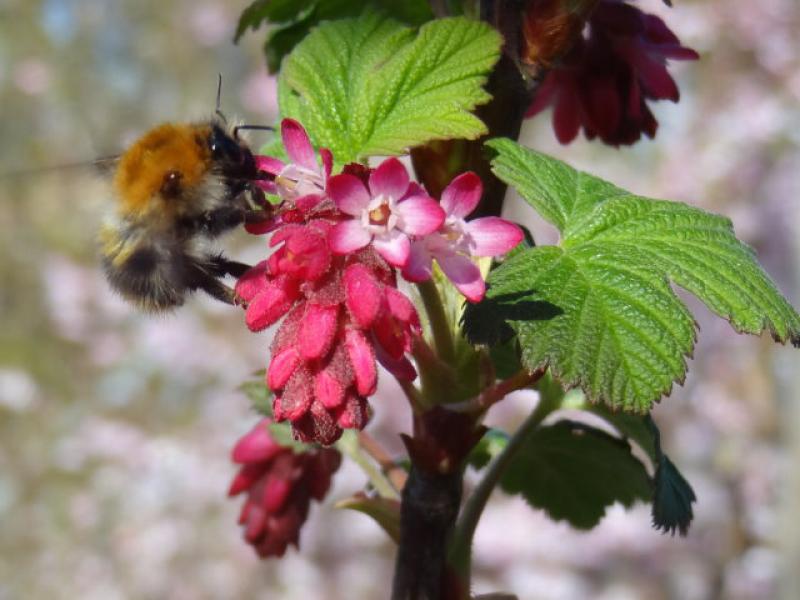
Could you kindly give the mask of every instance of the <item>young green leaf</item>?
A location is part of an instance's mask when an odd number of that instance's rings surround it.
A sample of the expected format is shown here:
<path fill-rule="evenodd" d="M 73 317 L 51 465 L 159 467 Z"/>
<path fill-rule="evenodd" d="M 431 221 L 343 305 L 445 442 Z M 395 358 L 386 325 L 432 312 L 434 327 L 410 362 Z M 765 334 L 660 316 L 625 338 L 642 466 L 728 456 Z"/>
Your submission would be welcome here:
<path fill-rule="evenodd" d="M 291 424 L 288 422 L 272 422 L 267 425 L 271 438 L 279 445 L 290 448 L 296 453 L 300 453 L 308 451 L 313 445 L 296 440 L 292 432 Z"/>
<path fill-rule="evenodd" d="M 507 493 L 521 493 L 531 506 L 543 509 L 555 520 L 565 520 L 578 529 L 589 529 L 595 526 L 603 516 L 607 507 L 618 502 L 629 508 L 636 500 L 650 501 L 653 492 L 650 479 L 642 463 L 631 454 L 628 442 L 614 437 L 605 432 L 579 423 L 561 421 L 553 425 L 536 429 L 526 440 L 501 479 L 501 486 Z"/>
<path fill-rule="evenodd" d="M 655 483 L 655 489 L 653 498 L 652 517 L 653 527 L 665 533 L 675 534 L 676 529 L 683 537 L 687 534 L 689 526 L 694 517 L 692 505 L 696 500 L 696 495 L 688 482 L 667 456 L 662 454 L 654 479 Z"/>
<path fill-rule="evenodd" d="M 256 412 L 264 416 L 272 417 L 272 393 L 265 383 L 263 376 L 259 377 L 261 378 L 246 381 L 240 384 L 239 388 L 250 401 L 253 408 Z"/>
<path fill-rule="evenodd" d="M 339 501 L 335 504 L 335 508 L 354 510 L 365 514 L 373 518 L 383 529 L 395 543 L 399 543 L 400 537 L 400 503 L 396 500 L 378 496 L 370 497 L 360 491 L 352 496 Z"/>
<path fill-rule="evenodd" d="M 463 138 L 473 139 L 486 132 L 484 124 L 469 111 L 490 98 L 482 86 L 499 55 L 501 41 L 498 33 L 487 24 L 462 18 L 440 19 L 423 25 L 417 32 L 372 11 L 358 18 L 323 23 L 302 41 L 284 61 L 279 82 L 279 99 L 282 116 L 296 118 L 305 126 L 316 145 L 329 148 L 339 162 L 348 162 L 372 155 L 393 155 L 405 153 L 408 148 L 436 139 Z"/>
<path fill-rule="evenodd" d="M 758 264 L 751 249 L 736 239 L 730 220 L 687 205 L 635 196 L 591 175 L 574 170 L 562 162 L 527 149 L 509 140 L 497 139 L 487 143 L 497 153 L 492 162 L 497 177 L 515 187 L 527 202 L 562 232 L 561 245 L 532 248 L 509 259 L 490 274 L 487 301 L 494 304 L 498 317 L 518 335 L 524 365 L 532 371 L 546 365 L 566 387 L 581 387 L 591 402 L 601 401 L 614 408 L 645 412 L 678 381 L 683 381 L 686 371 L 685 357 L 692 353 L 697 328 L 692 316 L 670 287 L 670 281 L 694 294 L 719 316 L 728 319 L 736 331 L 757 334 L 768 330 L 776 341 L 800 342 L 800 318 Z"/>
<path fill-rule="evenodd" d="M 467 463 L 474 468 L 479 470 L 486 466 L 492 460 L 507 446 L 509 438 L 508 434 L 504 431 L 497 429 L 489 429 L 472 450 L 467 459 Z"/>
<path fill-rule="evenodd" d="M 410 25 L 419 25 L 433 18 L 428 2 L 424 0 L 408 0 L 401 2 L 390 0 L 256 0 L 247 7 L 241 15 L 235 32 L 234 43 L 237 43 L 248 29 L 256 30 L 269 22 L 274 26 L 268 35 L 264 48 L 270 72 L 278 72 L 283 57 L 287 54 L 316 26 L 322 21 L 354 17 L 360 14 L 366 5 L 370 5 L 392 17 Z"/>

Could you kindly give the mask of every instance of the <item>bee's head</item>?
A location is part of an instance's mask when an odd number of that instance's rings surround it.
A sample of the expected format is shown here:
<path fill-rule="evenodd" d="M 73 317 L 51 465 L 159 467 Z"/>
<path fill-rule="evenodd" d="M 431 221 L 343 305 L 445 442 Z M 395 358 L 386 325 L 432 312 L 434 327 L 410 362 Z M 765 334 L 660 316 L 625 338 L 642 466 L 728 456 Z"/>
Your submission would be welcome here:
<path fill-rule="evenodd" d="M 217 123 L 212 123 L 211 132 L 208 139 L 208 145 L 211 155 L 211 160 L 225 177 L 241 179 L 253 179 L 257 172 L 253 155 L 247 146 L 236 137 L 231 135 Z"/>

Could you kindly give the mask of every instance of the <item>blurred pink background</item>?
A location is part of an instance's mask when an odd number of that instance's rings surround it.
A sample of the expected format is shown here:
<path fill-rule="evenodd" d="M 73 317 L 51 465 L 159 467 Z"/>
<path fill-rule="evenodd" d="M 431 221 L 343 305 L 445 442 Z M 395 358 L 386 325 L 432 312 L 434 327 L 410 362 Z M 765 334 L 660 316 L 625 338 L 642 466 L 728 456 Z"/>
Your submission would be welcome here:
<path fill-rule="evenodd" d="M 251 122 L 271 123 L 276 118 L 275 81 L 267 75 L 260 49 L 263 35 L 248 35 L 238 47 L 230 43 L 235 21 L 247 2 L 199 1 L 6 0 L 0 3 L 0 174 L 0 205 L 0 576 L 0 598 L 148 598 L 199 599 L 275 598 L 386 599 L 394 552 L 378 527 L 362 515 L 334 510 L 330 505 L 364 484 L 366 478 L 351 464 L 340 470 L 327 504 L 314 507 L 300 547 L 280 561 L 261 562 L 242 540 L 236 522 L 240 501 L 224 497 L 235 470 L 228 457 L 232 444 L 257 419 L 236 386 L 266 361 L 267 336 L 247 333 L 240 312 L 198 296 L 172 317 L 138 316 L 107 290 L 95 255 L 94 232 L 109 204 L 107 183 L 87 170 L 21 172 L 113 154 L 158 121 L 204 119 L 213 113 L 217 72 L 223 74 L 223 111 Z M 612 508 L 596 530 L 582 534 L 529 509 L 522 501 L 496 494 L 477 533 L 475 592 L 509 590 L 523 599 L 759 599 L 800 597 L 800 403 L 800 355 L 767 340 L 740 336 L 687 295 L 702 330 L 689 378 L 655 409 L 667 450 L 697 491 L 696 519 L 687 538 L 664 537 L 650 528 L 648 507 Z M 662 14 L 683 42 L 702 53 L 700 62 L 674 65 L 682 96 L 680 104 L 660 103 L 653 109 L 661 124 L 658 138 L 621 151 L 582 141 L 563 148 L 555 141 L 547 114 L 527 124 L 523 141 L 641 194 L 689 202 L 728 215 L 795 306 L 800 303 L 797 283 L 800 213 L 800 5 L 794 0 L 678 0 L 670 11 L 657 0 L 640 0 L 641 8 Z M 406 404 L 385 381 L 370 430 L 398 452 L 397 432 L 410 428 Z M 264 251 L 259 242 L 235 233 L 224 241 L 231 254 L 254 262 Z M 494 422 L 514 423 L 533 403 L 524 394 L 489 415 Z M 513 200 L 507 214 L 534 225 L 539 243 L 555 241 L 554 233 Z M 266 140 L 253 133 L 254 146 Z"/>

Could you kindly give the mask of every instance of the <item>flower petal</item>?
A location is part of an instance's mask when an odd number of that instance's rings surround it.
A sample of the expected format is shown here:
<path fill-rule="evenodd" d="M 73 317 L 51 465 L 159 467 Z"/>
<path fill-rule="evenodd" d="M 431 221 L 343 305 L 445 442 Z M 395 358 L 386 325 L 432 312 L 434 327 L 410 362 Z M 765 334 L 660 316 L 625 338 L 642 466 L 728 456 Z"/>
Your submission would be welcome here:
<path fill-rule="evenodd" d="M 273 157 L 261 155 L 255 155 L 254 159 L 257 170 L 265 172 L 273 175 L 277 175 L 285 167 L 285 163 L 281 160 Z"/>
<path fill-rule="evenodd" d="M 417 283 L 429 280 L 432 275 L 432 257 L 428 250 L 424 240 L 418 240 L 411 243 L 411 248 L 407 263 L 403 269 L 402 274 L 406 280 Z"/>
<path fill-rule="evenodd" d="M 268 286 L 268 281 L 266 277 L 267 261 L 265 260 L 255 265 L 243 274 L 238 280 L 235 286 L 235 292 L 237 296 L 249 303 L 256 295 L 264 290 Z"/>
<path fill-rule="evenodd" d="M 437 261 L 445 274 L 452 282 L 459 291 L 471 302 L 477 302 L 481 300 L 485 293 L 485 285 L 479 268 L 467 257 L 454 253 L 446 256 L 437 255 Z"/>
<path fill-rule="evenodd" d="M 319 359 L 326 355 L 330 349 L 336 334 L 338 319 L 338 306 L 323 307 L 317 304 L 309 304 L 305 311 L 298 335 L 298 348 L 301 356 L 307 360 Z"/>
<path fill-rule="evenodd" d="M 370 195 L 362 181 L 353 175 L 342 173 L 328 179 L 327 187 L 329 195 L 338 208 L 343 212 L 349 215 L 357 217 L 361 215 L 362 211 L 366 209 L 371 199 Z"/>
<path fill-rule="evenodd" d="M 232 451 L 232 458 L 233 462 L 241 464 L 266 461 L 271 459 L 274 455 L 285 449 L 275 442 L 271 436 L 266 426 L 270 423 L 269 419 L 263 419 L 237 442 Z"/>
<path fill-rule="evenodd" d="M 441 197 L 441 206 L 447 215 L 463 218 L 470 214 L 475 208 L 480 200 L 482 193 L 482 183 L 478 175 L 473 172 L 466 172 L 453 179 L 450 183 L 443 191 Z"/>
<path fill-rule="evenodd" d="M 326 409 L 332 409 L 341 405 L 344 400 L 345 389 L 333 373 L 327 369 L 325 369 L 316 374 L 314 382 L 315 388 L 315 397 Z"/>
<path fill-rule="evenodd" d="M 356 390 L 360 396 L 369 396 L 375 392 L 377 383 L 377 372 L 375 364 L 375 357 L 374 350 L 372 346 L 361 332 L 357 330 L 350 330 L 346 332 L 345 340 L 349 361 L 352 367 L 355 378 Z"/>
<path fill-rule="evenodd" d="M 326 181 L 330 176 L 333 166 L 333 156 L 330 150 L 326 148 L 321 148 L 319 151 L 322 160 L 323 166 L 323 174 Z"/>
<path fill-rule="evenodd" d="M 374 197 L 384 194 L 396 200 L 398 200 L 404 196 L 409 186 L 410 179 L 407 170 L 397 158 L 389 158 L 384 161 L 370 174 L 369 181 L 370 194 Z"/>
<path fill-rule="evenodd" d="M 364 247 L 371 241 L 372 236 L 361 224 L 358 219 L 351 219 L 339 223 L 330 230 L 328 241 L 331 248 L 336 254 L 347 254 Z"/>
<path fill-rule="evenodd" d="M 380 284 L 370 269 L 362 264 L 356 263 L 346 268 L 343 278 L 346 305 L 348 310 L 358 326 L 363 329 L 370 329 L 380 310 L 383 296 Z"/>
<path fill-rule="evenodd" d="M 563 87 L 556 95 L 555 105 L 552 117 L 552 122 L 558 141 L 562 144 L 567 144 L 574 140 L 580 130 L 581 120 L 581 107 L 577 88 L 569 79 L 563 83 Z"/>
<path fill-rule="evenodd" d="M 522 241 L 524 235 L 520 227 L 510 221 L 497 217 L 484 217 L 466 223 L 466 230 L 471 239 L 470 247 L 473 256 L 488 257 L 505 254 Z"/>
<path fill-rule="evenodd" d="M 293 374 L 280 396 L 280 419 L 283 420 L 297 421 L 307 413 L 311 407 L 314 399 L 314 391 L 313 378 L 307 369 L 303 368 L 298 368 Z M 274 418 L 278 418 L 277 411 Z"/>
<path fill-rule="evenodd" d="M 407 357 L 403 356 L 399 359 L 392 358 L 380 345 L 375 345 L 376 358 L 381 365 L 396 378 L 401 381 L 413 381 L 417 376 L 416 369 Z"/>
<path fill-rule="evenodd" d="M 296 347 L 291 346 L 272 356 L 268 367 L 266 380 L 268 385 L 271 390 L 276 391 L 283 388 L 300 363 L 301 357 Z"/>
<path fill-rule="evenodd" d="M 295 299 L 286 287 L 282 287 L 271 281 L 262 292 L 256 295 L 248 306 L 245 315 L 246 325 L 253 331 L 259 331 L 273 324 L 289 311 Z"/>
<path fill-rule="evenodd" d="M 337 424 L 341 427 L 361 430 L 365 427 L 369 419 L 369 413 L 367 407 L 367 402 L 365 398 L 350 394 L 346 399 L 344 405 L 336 411 L 335 417 Z"/>
<path fill-rule="evenodd" d="M 398 216 L 398 228 L 408 234 L 422 236 L 432 233 L 441 227 L 445 219 L 445 213 L 439 203 L 427 196 L 413 196 L 398 203 L 395 208 L 395 212 Z"/>
<path fill-rule="evenodd" d="M 400 231 L 394 230 L 380 236 L 374 236 L 373 245 L 378 254 L 393 266 L 402 267 L 406 264 L 410 251 L 410 242 L 407 236 Z"/>
<path fill-rule="evenodd" d="M 293 163 L 313 171 L 319 171 L 319 167 L 317 163 L 314 150 L 309 138 L 305 130 L 300 123 L 292 119 L 286 118 L 281 123 L 281 135 L 284 146 L 290 159 Z"/>

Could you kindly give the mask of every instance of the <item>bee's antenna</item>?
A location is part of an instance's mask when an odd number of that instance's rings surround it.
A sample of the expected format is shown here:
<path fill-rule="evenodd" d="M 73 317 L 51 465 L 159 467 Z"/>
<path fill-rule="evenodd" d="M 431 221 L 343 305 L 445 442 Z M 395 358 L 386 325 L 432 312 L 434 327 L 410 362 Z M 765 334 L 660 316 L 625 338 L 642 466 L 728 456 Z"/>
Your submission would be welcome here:
<path fill-rule="evenodd" d="M 258 125 L 243 124 L 234 127 L 233 132 L 233 137 L 238 140 L 238 132 L 241 130 L 254 130 L 275 131 L 274 127 L 266 125 Z"/>
<path fill-rule="evenodd" d="M 221 110 L 221 99 L 222 81 L 222 77 L 221 73 L 218 73 L 218 84 L 216 98 L 215 114 L 225 123 L 227 124 L 227 119 Z"/>

